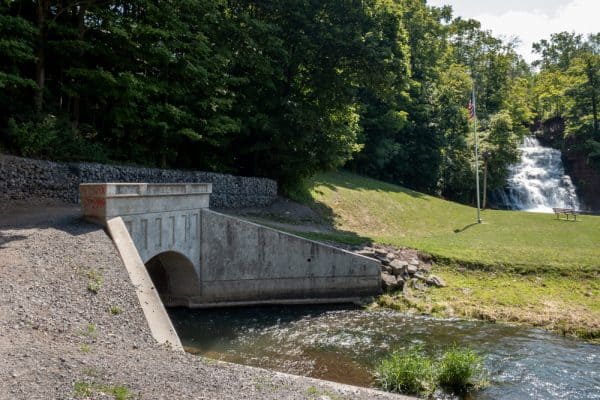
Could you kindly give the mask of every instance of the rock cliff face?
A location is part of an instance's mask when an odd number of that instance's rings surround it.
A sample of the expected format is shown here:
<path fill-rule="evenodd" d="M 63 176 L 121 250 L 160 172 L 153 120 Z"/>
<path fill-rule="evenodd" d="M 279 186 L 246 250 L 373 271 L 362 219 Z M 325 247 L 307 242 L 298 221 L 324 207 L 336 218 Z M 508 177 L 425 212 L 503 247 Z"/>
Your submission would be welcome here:
<path fill-rule="evenodd" d="M 570 176 L 576 188 L 579 199 L 582 205 L 580 209 L 592 212 L 600 212 L 600 172 L 587 164 L 586 155 L 577 148 L 581 145 L 573 140 L 564 140 L 565 121 L 561 118 L 555 117 L 535 126 L 536 135 L 542 144 L 559 149 L 562 153 L 562 159 L 566 174 Z"/>
<path fill-rule="evenodd" d="M 583 210 L 595 212 L 600 212 L 600 172 L 588 165 L 586 161 L 586 157 L 581 151 L 573 150 L 568 150 L 563 153 L 563 161 L 566 173 L 570 175 L 579 195 Z"/>

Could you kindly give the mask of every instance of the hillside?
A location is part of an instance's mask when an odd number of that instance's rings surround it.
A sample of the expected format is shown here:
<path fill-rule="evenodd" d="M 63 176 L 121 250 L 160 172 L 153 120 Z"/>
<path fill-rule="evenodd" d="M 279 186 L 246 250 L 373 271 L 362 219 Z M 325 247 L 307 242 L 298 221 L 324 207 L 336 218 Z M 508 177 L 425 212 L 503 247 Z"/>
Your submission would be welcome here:
<path fill-rule="evenodd" d="M 433 272 L 444 280 L 447 286 L 443 288 L 420 290 L 409 289 L 379 296 L 378 305 L 411 312 L 533 325 L 597 342 L 600 335 L 600 217 L 581 215 L 576 222 L 556 219 L 554 215 L 490 210 L 482 212 L 483 224 L 477 224 L 475 208 L 443 200 L 397 186 L 347 173 L 319 174 L 305 183 L 304 187 L 291 195 L 294 199 L 310 206 L 326 220 L 324 225 L 289 225 L 291 230 L 305 237 L 357 245 L 370 242 L 411 247 L 430 254 L 436 262 Z"/>
<path fill-rule="evenodd" d="M 330 235 L 321 235 L 344 241 L 353 241 L 353 234 L 376 242 L 416 248 L 433 255 L 437 260 L 485 269 L 502 270 L 508 272 L 557 272 L 570 275 L 596 273 L 600 271 L 600 216 L 580 216 L 577 222 L 558 220 L 552 215 L 511 211 L 486 210 L 482 212 L 482 224 L 476 224 L 476 212 L 474 208 L 443 200 L 404 188 L 348 173 L 337 172 L 318 175 L 309 180 L 301 191 L 294 193 L 292 197 L 317 209 L 328 219 L 338 233 Z"/>

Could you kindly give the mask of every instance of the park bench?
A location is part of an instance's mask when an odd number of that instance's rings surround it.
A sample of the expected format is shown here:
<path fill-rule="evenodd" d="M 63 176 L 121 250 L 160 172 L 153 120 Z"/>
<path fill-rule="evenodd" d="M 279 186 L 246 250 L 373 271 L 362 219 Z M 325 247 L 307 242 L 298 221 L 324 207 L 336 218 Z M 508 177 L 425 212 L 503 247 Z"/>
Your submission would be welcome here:
<path fill-rule="evenodd" d="M 565 215 L 567 220 L 568 220 L 570 215 L 572 215 L 573 216 L 575 221 L 576 221 L 577 214 L 579 214 L 579 212 L 573 209 L 563 208 L 553 208 L 553 211 L 557 217 L 557 219 L 560 219 L 561 214 Z"/>

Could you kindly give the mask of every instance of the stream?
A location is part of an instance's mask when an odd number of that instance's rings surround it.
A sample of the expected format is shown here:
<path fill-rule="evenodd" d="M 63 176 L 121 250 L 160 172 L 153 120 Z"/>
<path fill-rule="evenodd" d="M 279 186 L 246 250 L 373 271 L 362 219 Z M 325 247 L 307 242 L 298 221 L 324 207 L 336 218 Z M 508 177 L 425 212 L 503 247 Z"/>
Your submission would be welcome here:
<path fill-rule="evenodd" d="M 539 329 L 508 325 L 411 315 L 387 309 L 366 310 L 344 306 L 273 306 L 202 310 L 170 309 L 169 313 L 186 350 L 192 353 L 230 362 L 249 365 L 361 386 L 374 386 L 372 371 L 378 361 L 394 350 L 420 344 L 432 355 L 438 355 L 453 344 L 468 346 L 484 357 L 490 385 L 484 389 L 465 395 L 469 399 L 600 399 L 600 346 L 569 338 L 565 338 Z M 436 398 L 456 398 L 437 391 Z"/>

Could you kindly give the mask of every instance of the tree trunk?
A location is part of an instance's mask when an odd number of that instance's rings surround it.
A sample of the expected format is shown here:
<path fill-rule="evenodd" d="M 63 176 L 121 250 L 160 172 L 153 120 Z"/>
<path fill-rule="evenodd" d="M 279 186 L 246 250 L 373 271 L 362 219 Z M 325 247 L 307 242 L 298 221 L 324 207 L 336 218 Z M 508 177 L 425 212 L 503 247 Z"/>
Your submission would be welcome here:
<path fill-rule="evenodd" d="M 46 27 L 45 27 L 48 9 L 48 0 L 39 0 L 37 10 L 37 24 L 39 32 L 38 41 L 38 47 L 36 57 L 36 77 L 37 89 L 35 99 L 35 111 L 38 116 L 41 114 L 43 106 L 43 95 L 45 84 L 45 56 L 46 34 Z"/>
<path fill-rule="evenodd" d="M 88 6 L 89 5 L 85 3 L 79 6 L 79 10 L 77 14 L 78 29 L 77 38 L 79 41 L 83 41 L 86 29 L 85 28 L 85 16 Z M 81 97 L 80 92 L 74 96 L 73 103 L 73 112 L 71 120 L 72 129 L 75 134 L 77 134 L 80 120 L 80 105 Z M 79 57 L 83 59 L 83 51 L 80 45 Z"/>
<path fill-rule="evenodd" d="M 593 126 L 593 135 L 595 139 L 599 139 L 600 137 L 600 131 L 598 117 L 598 109 L 596 92 L 596 88 L 592 86 L 592 93 L 591 100 L 592 104 Z"/>

